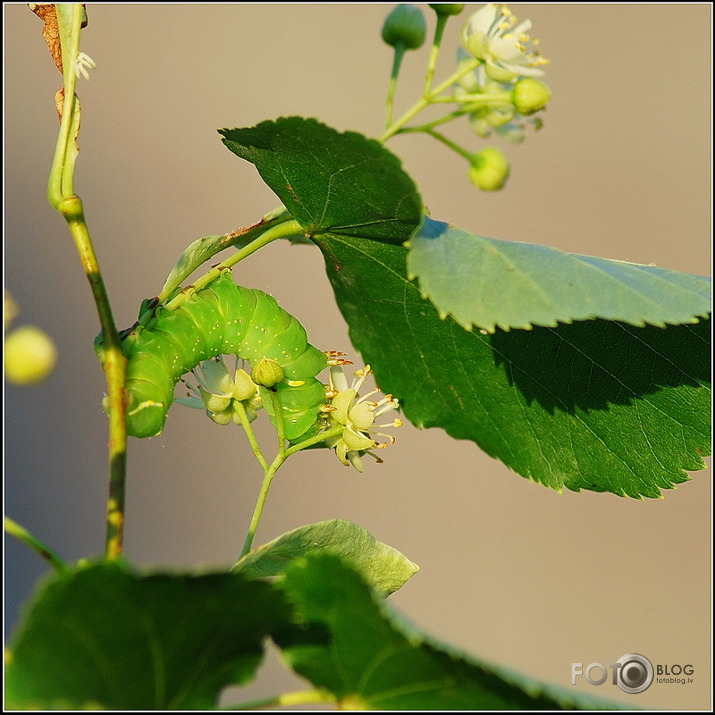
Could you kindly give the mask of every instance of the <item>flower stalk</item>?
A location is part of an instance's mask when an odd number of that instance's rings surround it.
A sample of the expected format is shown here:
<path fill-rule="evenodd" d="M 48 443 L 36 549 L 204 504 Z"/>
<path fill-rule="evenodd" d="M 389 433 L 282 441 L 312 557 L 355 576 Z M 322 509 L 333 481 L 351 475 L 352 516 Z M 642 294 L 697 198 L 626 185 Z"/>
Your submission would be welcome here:
<path fill-rule="evenodd" d="M 383 143 L 396 134 L 423 132 L 437 139 L 468 161 L 470 179 L 474 185 L 483 190 L 501 189 L 508 176 L 508 171 L 501 171 L 501 180 L 475 180 L 474 162 L 475 152 L 462 147 L 434 131 L 436 127 L 467 115 L 473 132 L 484 139 L 494 131 L 506 141 L 513 143 L 523 141 L 528 124 L 539 130 L 542 125 L 541 119 L 531 116 L 545 108 L 552 95 L 548 86 L 536 79 L 544 74 L 542 67 L 549 62 L 537 50 L 538 40 L 527 34 L 531 27 L 530 19 L 520 23 L 506 5 L 490 3 L 477 10 L 464 25 L 461 36 L 462 44 L 456 70 L 437 87 L 433 87 L 435 68 L 446 22 L 451 15 L 461 13 L 463 5 L 437 4 L 429 6 L 436 12 L 436 26 L 428 63 L 422 96 L 396 120 L 392 122 L 392 103 L 397 75 L 394 69 L 388 93 L 388 123 L 379 140 Z M 442 105 L 448 103 L 457 104 L 456 108 L 440 117 L 418 125 L 410 124 L 417 115 L 431 105 Z"/>

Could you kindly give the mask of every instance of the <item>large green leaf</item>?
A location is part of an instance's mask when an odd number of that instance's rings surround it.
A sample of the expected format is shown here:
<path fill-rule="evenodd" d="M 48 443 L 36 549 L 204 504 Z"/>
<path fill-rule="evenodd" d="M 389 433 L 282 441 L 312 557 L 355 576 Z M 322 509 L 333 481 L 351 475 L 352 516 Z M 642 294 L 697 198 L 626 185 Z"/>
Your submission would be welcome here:
<path fill-rule="evenodd" d="M 711 281 L 703 277 L 639 264 L 567 253 L 544 246 L 484 238 L 426 217 L 422 227 L 411 240 L 406 272 L 411 279 L 417 277 L 422 294 L 432 301 L 441 315 L 450 315 L 467 330 L 475 326 L 492 332 L 497 328 L 527 328 L 533 325 L 556 326 L 557 321 L 568 322 L 593 318 L 616 320 L 639 326 L 690 323 L 708 315 L 711 308 Z"/>
<path fill-rule="evenodd" d="M 160 574 L 141 576 L 112 564 L 100 564 L 56 577 L 45 583 L 33 600 L 11 642 L 6 667 L 6 705 L 28 709 L 59 709 L 102 708 L 120 710 L 205 709 L 214 707 L 223 686 L 250 681 L 263 656 L 263 637 L 288 620 L 288 608 L 278 593 L 265 583 L 247 581 L 239 575 L 211 574 L 197 576 Z"/>
<path fill-rule="evenodd" d="M 338 555 L 352 565 L 378 594 L 386 596 L 401 588 L 420 568 L 396 549 L 376 539 L 362 527 L 344 520 L 333 519 L 299 527 L 248 553 L 235 564 L 232 571 L 241 573 L 247 578 L 257 578 L 282 575 L 290 563 L 307 554 L 319 551 Z"/>
<path fill-rule="evenodd" d="M 419 223 L 422 211 L 421 201 L 414 183 L 402 169 L 399 159 L 376 141 L 354 132 L 341 133 L 313 119 L 289 117 L 263 122 L 252 128 L 226 129 L 219 130 L 225 144 L 233 153 L 255 164 L 262 178 L 271 188 L 298 222 L 312 235 L 327 232 L 342 235 L 357 236 L 401 245 L 409 237 Z"/>
<path fill-rule="evenodd" d="M 517 674 L 439 646 L 413 629 L 404 627 L 381 600 L 376 599 L 356 572 L 344 565 L 334 555 L 314 554 L 289 566 L 283 585 L 288 598 L 294 603 L 301 628 L 274 637 L 291 667 L 318 687 L 326 689 L 336 696 L 342 709 L 426 710 L 531 709 L 616 709 L 622 707 L 613 702 L 591 698 L 534 681 Z"/>
<path fill-rule="evenodd" d="M 399 398 L 406 416 L 418 427 L 440 426 L 455 438 L 469 439 L 522 475 L 556 489 L 609 491 L 620 495 L 658 497 L 661 491 L 689 478 L 683 470 L 701 469 L 710 444 L 710 404 L 708 384 L 710 372 L 709 320 L 691 325 L 640 328 L 600 319 L 559 326 L 488 333 L 466 331 L 451 318 L 442 319 L 429 301 L 422 300 L 418 286 L 406 278 L 405 248 L 333 235 L 318 239 L 339 306 L 350 327 L 350 339 L 374 370 L 379 387 Z"/>
<path fill-rule="evenodd" d="M 229 149 L 251 162 L 322 251 L 340 309 L 349 324 L 352 342 L 374 369 L 379 386 L 400 399 L 407 417 L 419 427 L 441 426 L 453 437 L 472 440 L 520 474 L 556 489 L 610 491 L 620 495 L 658 497 L 662 490 L 689 479 L 684 470 L 700 470 L 710 445 L 709 360 L 709 321 L 693 322 L 708 311 L 705 279 L 597 259 L 570 256 L 542 247 L 528 247 L 538 268 L 532 270 L 520 244 L 500 244 L 501 255 L 494 254 L 494 245 L 427 219 L 425 231 L 412 242 L 410 271 L 420 273 L 421 287 L 408 279 L 407 250 L 402 247 L 421 222 L 419 195 L 397 159 L 375 142 L 353 133 L 341 134 L 316 122 L 295 117 L 264 123 L 250 129 L 222 130 Z M 591 289 L 558 286 L 563 266 L 568 284 L 600 272 L 598 295 Z M 553 327 L 491 332 L 499 325 L 528 325 L 540 321 Z M 464 325 L 483 325 L 481 332 L 466 331 L 449 313 L 456 314 Z M 602 314 L 616 320 L 577 320 Z M 524 289 L 527 273 L 538 288 Z M 633 326 L 649 322 L 668 327 Z M 426 291 L 438 307 L 422 296 Z"/>

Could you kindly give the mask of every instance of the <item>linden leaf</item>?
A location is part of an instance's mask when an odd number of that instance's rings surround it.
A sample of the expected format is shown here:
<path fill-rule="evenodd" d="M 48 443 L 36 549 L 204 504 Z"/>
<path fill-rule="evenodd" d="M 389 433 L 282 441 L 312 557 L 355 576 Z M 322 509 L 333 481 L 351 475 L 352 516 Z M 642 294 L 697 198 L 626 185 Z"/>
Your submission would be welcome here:
<path fill-rule="evenodd" d="M 424 223 L 409 243 L 410 250 L 407 257 L 407 274 L 410 279 L 417 278 L 423 295 L 429 298 L 442 316 L 450 315 L 468 331 L 474 326 L 493 332 L 497 329 L 528 328 L 534 325 L 549 326 L 594 318 L 622 321 L 636 326 L 693 323 L 709 315 L 711 307 L 711 282 L 708 278 L 656 267 L 590 256 L 570 254 L 545 246 L 486 238 L 426 217 Z"/>

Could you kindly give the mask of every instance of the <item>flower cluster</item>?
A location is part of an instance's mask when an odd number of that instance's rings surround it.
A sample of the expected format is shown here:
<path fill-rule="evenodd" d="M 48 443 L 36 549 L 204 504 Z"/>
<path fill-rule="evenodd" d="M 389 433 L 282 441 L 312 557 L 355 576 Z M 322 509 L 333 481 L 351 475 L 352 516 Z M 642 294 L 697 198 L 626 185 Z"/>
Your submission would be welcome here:
<path fill-rule="evenodd" d="M 201 362 L 193 371 L 199 387 L 185 382 L 192 396 L 174 400 L 184 406 L 206 410 L 208 417 L 217 424 L 225 425 L 230 423 L 241 424 L 241 413 L 245 411 L 248 421 L 252 422 L 257 416 L 257 410 L 263 406 L 258 387 L 244 369 L 236 369 L 231 373 L 225 363 L 222 356 Z"/>
<path fill-rule="evenodd" d="M 398 401 L 389 394 L 377 400 L 371 398 L 380 391 L 376 388 L 361 396 L 359 392 L 371 371 L 369 366 L 356 372 L 350 385 L 343 369 L 348 362 L 339 357 L 342 353 L 328 353 L 330 369 L 330 382 L 326 389 L 326 400 L 318 426 L 326 433 L 325 446 L 334 450 L 342 464 L 363 471 L 362 458 L 366 453 L 381 462 L 373 450 L 383 448 L 395 441 L 395 437 L 376 430 L 389 427 L 400 427 L 403 423 L 398 419 L 382 424 L 376 424 L 376 419 L 384 413 L 398 408 Z M 257 416 L 257 410 L 263 407 L 258 384 L 263 384 L 273 361 L 259 361 L 250 376 L 242 369 L 228 370 L 222 355 L 202 362 L 192 372 L 199 386 L 186 382 L 190 395 L 174 401 L 185 406 L 205 410 L 209 418 L 217 424 L 242 424 L 242 412 L 251 423 Z M 388 440 L 382 443 L 375 441 L 378 435 Z"/>
<path fill-rule="evenodd" d="M 468 114 L 471 127 L 478 136 L 485 138 L 494 132 L 509 143 L 517 143 L 524 141 L 526 128 L 530 125 L 537 130 L 543 126 L 541 118 L 533 116 L 547 105 L 551 97 L 551 92 L 547 85 L 533 78 L 520 78 L 513 84 L 496 82 L 489 79 L 484 65 L 480 65 L 473 71 L 461 77 L 454 89 L 455 98 L 462 104 Z M 460 64 L 464 66 L 473 62 L 462 50 Z"/>
<path fill-rule="evenodd" d="M 388 16 L 383 27 L 383 39 L 395 49 L 392 75 L 388 88 L 386 129 L 379 141 L 384 141 L 401 132 L 424 132 L 456 152 L 469 162 L 469 177 L 473 184 L 483 190 L 494 191 L 502 188 L 509 174 L 509 162 L 498 149 L 490 147 L 476 154 L 442 134 L 437 128 L 450 121 L 467 116 L 475 133 L 484 139 L 494 132 L 509 142 L 522 142 L 529 124 L 541 129 L 541 119 L 532 116 L 546 107 L 552 95 L 549 87 L 537 78 L 545 75 L 542 67 L 549 62 L 541 56 L 537 46 L 539 41 L 528 34 L 531 27 L 530 19 L 520 23 L 505 4 L 489 3 L 473 13 L 463 27 L 456 71 L 437 87 L 433 82 L 437 59 L 446 23 L 450 17 L 461 13 L 465 4 L 430 4 L 437 16 L 433 42 L 428 61 L 424 90 L 421 98 L 394 123 L 392 118 L 395 86 L 404 49 L 417 49 L 422 44 L 425 34 L 425 20 L 419 8 L 404 4 L 398 5 Z M 452 111 L 420 125 L 411 123 L 413 118 L 426 107 L 438 104 L 457 104 Z"/>
<path fill-rule="evenodd" d="M 479 61 L 477 67 L 461 76 L 455 86 L 454 96 L 468 115 L 471 127 L 478 136 L 486 138 L 493 132 L 512 144 L 523 141 L 527 127 L 542 128 L 542 119 L 531 116 L 543 109 L 552 97 L 548 86 L 536 78 L 545 74 L 541 67 L 549 62 L 541 57 L 536 47 L 538 40 L 530 37 L 526 32 L 532 27 L 529 20 L 519 23 L 507 6 L 492 3 L 485 6 L 472 15 L 463 30 L 458 67 L 473 67 L 475 59 Z M 498 150 L 490 148 L 470 156 L 470 180 L 479 188 L 485 190 L 501 189 L 509 173 L 508 161 Z"/>
<path fill-rule="evenodd" d="M 376 388 L 361 397 L 358 392 L 371 371 L 370 367 L 356 371 L 355 377 L 350 385 L 341 366 L 331 366 L 330 371 L 330 388 L 328 394 L 330 401 L 327 418 L 328 428 L 342 427 L 341 433 L 325 440 L 328 447 L 335 449 L 338 459 L 346 466 L 352 465 L 357 471 L 363 472 L 362 457 L 367 453 L 379 462 L 383 461 L 371 450 L 383 448 L 395 441 L 393 436 L 375 430 L 375 428 L 398 427 L 403 424 L 399 418 L 384 424 L 375 424 L 376 418 L 388 411 L 397 409 L 398 401 L 388 394 L 378 401 L 368 399 L 380 392 Z M 380 444 L 373 439 L 372 435 L 386 437 L 388 441 Z"/>

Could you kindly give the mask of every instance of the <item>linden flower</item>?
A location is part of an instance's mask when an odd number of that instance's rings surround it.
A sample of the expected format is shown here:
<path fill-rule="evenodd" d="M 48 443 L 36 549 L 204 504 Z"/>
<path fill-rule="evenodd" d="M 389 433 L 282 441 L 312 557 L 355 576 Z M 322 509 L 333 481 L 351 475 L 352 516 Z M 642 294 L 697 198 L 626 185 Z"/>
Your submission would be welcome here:
<path fill-rule="evenodd" d="M 358 393 L 371 370 L 369 366 L 355 373 L 355 378 L 350 386 L 341 366 L 333 366 L 330 370 L 330 394 L 333 394 L 328 415 L 328 427 L 343 426 L 341 435 L 324 440 L 329 448 L 335 448 L 338 459 L 346 466 L 352 465 L 359 472 L 363 471 L 362 456 L 368 454 L 379 462 L 383 461 L 370 450 L 384 447 L 395 442 L 395 437 L 379 432 L 375 432 L 373 428 L 398 427 L 403 423 L 398 419 L 386 424 L 375 424 L 376 418 L 386 412 L 398 408 L 398 401 L 388 394 L 379 401 L 372 401 L 368 399 L 380 391 L 376 389 L 360 397 Z M 370 434 L 389 438 L 387 443 L 377 443 Z"/>
<path fill-rule="evenodd" d="M 193 371 L 199 387 L 185 383 L 194 396 L 183 398 L 176 398 L 176 402 L 185 406 L 205 410 L 210 419 L 218 424 L 241 423 L 237 403 L 242 403 L 250 423 L 257 417 L 256 410 L 261 408 L 261 398 L 256 385 L 244 370 L 238 369 L 231 375 L 222 357 L 201 362 Z"/>
<path fill-rule="evenodd" d="M 465 48 L 476 58 L 484 61 L 487 75 L 492 79 L 499 82 L 509 82 L 520 76 L 535 77 L 545 74 L 539 67 L 549 62 L 541 57 L 535 47 L 538 43 L 537 39 L 532 40 L 527 32 L 531 27 L 531 21 L 527 20 L 517 25 L 517 19 L 506 5 L 490 3 L 474 13 L 464 27 L 462 40 Z"/>

